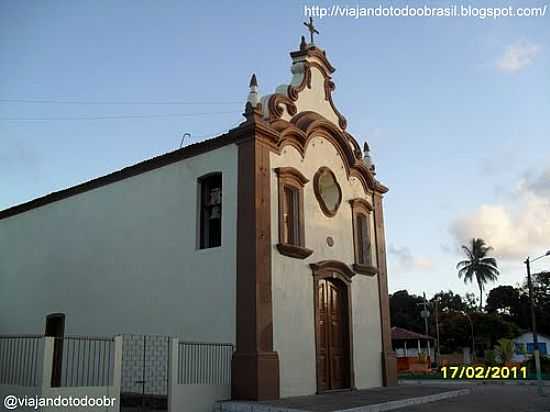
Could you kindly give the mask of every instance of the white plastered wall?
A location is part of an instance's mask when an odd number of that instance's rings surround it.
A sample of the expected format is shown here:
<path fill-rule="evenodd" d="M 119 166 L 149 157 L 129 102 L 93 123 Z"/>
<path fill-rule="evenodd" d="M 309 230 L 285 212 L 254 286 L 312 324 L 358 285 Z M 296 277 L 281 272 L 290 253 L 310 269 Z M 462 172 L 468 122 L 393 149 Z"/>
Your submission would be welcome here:
<path fill-rule="evenodd" d="M 282 397 L 316 393 L 316 373 L 313 276 L 309 264 L 328 259 L 341 261 L 351 266 L 354 261 L 352 217 L 349 199 L 366 196 L 360 182 L 355 177 L 348 180 L 342 159 L 331 142 L 321 137 L 314 137 L 308 145 L 304 160 L 295 148 L 288 146 L 283 147 L 281 155 L 271 153 L 272 235 L 273 319 L 274 335 L 274 349 L 278 352 L 280 361 L 280 384 Z M 353 324 L 355 384 L 357 388 L 382 386 L 381 333 L 377 276 L 369 277 L 357 274 L 352 279 L 352 320 Z M 311 181 L 304 187 L 305 246 L 315 252 L 309 257 L 302 260 L 281 255 L 275 246 L 278 242 L 278 204 L 277 177 L 274 168 L 289 166 L 298 169 Z M 343 199 L 336 215 L 330 219 L 322 213 L 313 190 L 313 175 L 322 166 L 328 167 L 333 171 L 342 190 Z M 329 235 L 334 239 L 334 247 L 329 247 L 326 240 Z"/>
<path fill-rule="evenodd" d="M 188 340 L 235 342 L 235 317 L 237 166 L 238 151 L 236 145 L 227 146 L 47 205 L 0 221 L 0 334 L 24 334 L 43 333 L 46 314 L 54 312 L 66 313 L 66 334 L 110 336 L 126 333 L 178 336 Z M 222 171 L 223 188 L 222 247 L 197 250 L 196 234 L 198 177 L 214 171 Z"/>

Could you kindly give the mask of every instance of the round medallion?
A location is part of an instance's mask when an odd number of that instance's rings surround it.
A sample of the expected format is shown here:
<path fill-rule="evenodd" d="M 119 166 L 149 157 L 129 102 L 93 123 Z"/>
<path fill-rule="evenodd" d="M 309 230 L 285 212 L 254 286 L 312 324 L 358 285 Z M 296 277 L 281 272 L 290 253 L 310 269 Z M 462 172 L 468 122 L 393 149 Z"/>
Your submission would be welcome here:
<path fill-rule="evenodd" d="M 314 177 L 314 191 L 317 199 L 324 214 L 330 217 L 335 215 L 340 205 L 342 198 L 342 193 L 339 185 L 333 172 L 326 167 L 321 167 L 316 173 Z"/>
<path fill-rule="evenodd" d="M 331 247 L 334 245 L 334 239 L 330 236 L 329 235 L 326 239 L 327 244 L 330 248 Z"/>

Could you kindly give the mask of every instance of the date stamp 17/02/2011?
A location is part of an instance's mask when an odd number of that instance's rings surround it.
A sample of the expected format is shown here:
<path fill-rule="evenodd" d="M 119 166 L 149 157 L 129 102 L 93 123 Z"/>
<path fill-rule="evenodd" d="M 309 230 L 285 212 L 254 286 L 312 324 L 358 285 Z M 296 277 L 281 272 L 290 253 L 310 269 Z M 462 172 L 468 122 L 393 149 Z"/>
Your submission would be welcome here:
<path fill-rule="evenodd" d="M 504 366 L 472 366 L 463 365 L 459 366 L 445 366 L 440 369 L 444 379 L 475 379 L 479 380 L 486 379 L 527 379 L 527 366 L 510 366 L 512 367 Z"/>

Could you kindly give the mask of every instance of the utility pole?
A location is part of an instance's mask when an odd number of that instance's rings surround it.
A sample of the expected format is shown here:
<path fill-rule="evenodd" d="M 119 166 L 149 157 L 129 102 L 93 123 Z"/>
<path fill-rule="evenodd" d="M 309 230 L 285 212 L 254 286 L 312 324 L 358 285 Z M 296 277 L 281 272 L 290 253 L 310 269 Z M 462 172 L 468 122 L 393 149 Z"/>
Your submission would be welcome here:
<path fill-rule="evenodd" d="M 439 330 L 438 313 L 439 307 L 438 309 L 439 300 L 435 298 L 435 305 L 434 303 L 435 309 L 435 313 L 436 333 L 436 340 L 437 338 L 436 346 L 437 344 L 436 355 L 437 359 L 436 360 L 437 365 L 441 364 L 440 363 L 440 355 L 441 357 L 440 348 L 440 337 Z"/>
<path fill-rule="evenodd" d="M 417 305 L 422 305 L 423 309 L 420 314 L 422 319 L 424 319 L 425 331 L 425 336 L 429 336 L 428 318 L 430 317 L 430 313 L 427 307 L 428 305 L 425 292 L 423 294 L 423 302 Z M 430 344 L 428 339 L 427 342 L 428 356 L 430 356 Z"/>
<path fill-rule="evenodd" d="M 530 260 L 529 257 L 525 260 L 527 271 L 527 276 L 529 295 L 530 302 L 531 320 L 532 325 L 533 345 L 533 354 L 535 362 L 536 375 L 539 394 L 543 393 L 542 392 L 542 381 L 540 359 L 540 354 L 538 346 L 538 337 L 536 323 L 536 317 L 535 312 L 533 290 L 531 276 Z"/>

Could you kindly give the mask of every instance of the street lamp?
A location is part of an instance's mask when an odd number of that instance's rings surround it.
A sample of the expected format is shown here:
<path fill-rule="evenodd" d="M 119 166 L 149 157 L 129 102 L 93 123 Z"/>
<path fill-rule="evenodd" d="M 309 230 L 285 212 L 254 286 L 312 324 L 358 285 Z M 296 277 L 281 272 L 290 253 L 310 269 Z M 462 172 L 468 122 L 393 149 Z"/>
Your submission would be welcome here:
<path fill-rule="evenodd" d="M 475 345 L 474 332 L 473 323 L 471 317 L 464 311 L 460 311 L 460 313 L 464 315 L 468 320 L 470 324 L 471 328 L 472 346 L 472 362 L 475 362 Z"/>
<path fill-rule="evenodd" d="M 542 381 L 540 359 L 540 354 L 538 346 L 538 337 L 536 327 L 536 320 L 534 302 L 533 291 L 531 277 L 531 270 L 530 265 L 534 262 L 547 256 L 550 256 L 550 249 L 545 254 L 533 259 L 528 258 L 523 262 L 526 264 L 529 295 L 530 302 L 531 318 L 532 325 L 533 343 L 534 348 L 533 353 L 534 358 L 535 362 L 536 374 L 538 386 L 538 391 L 542 396 Z"/>

